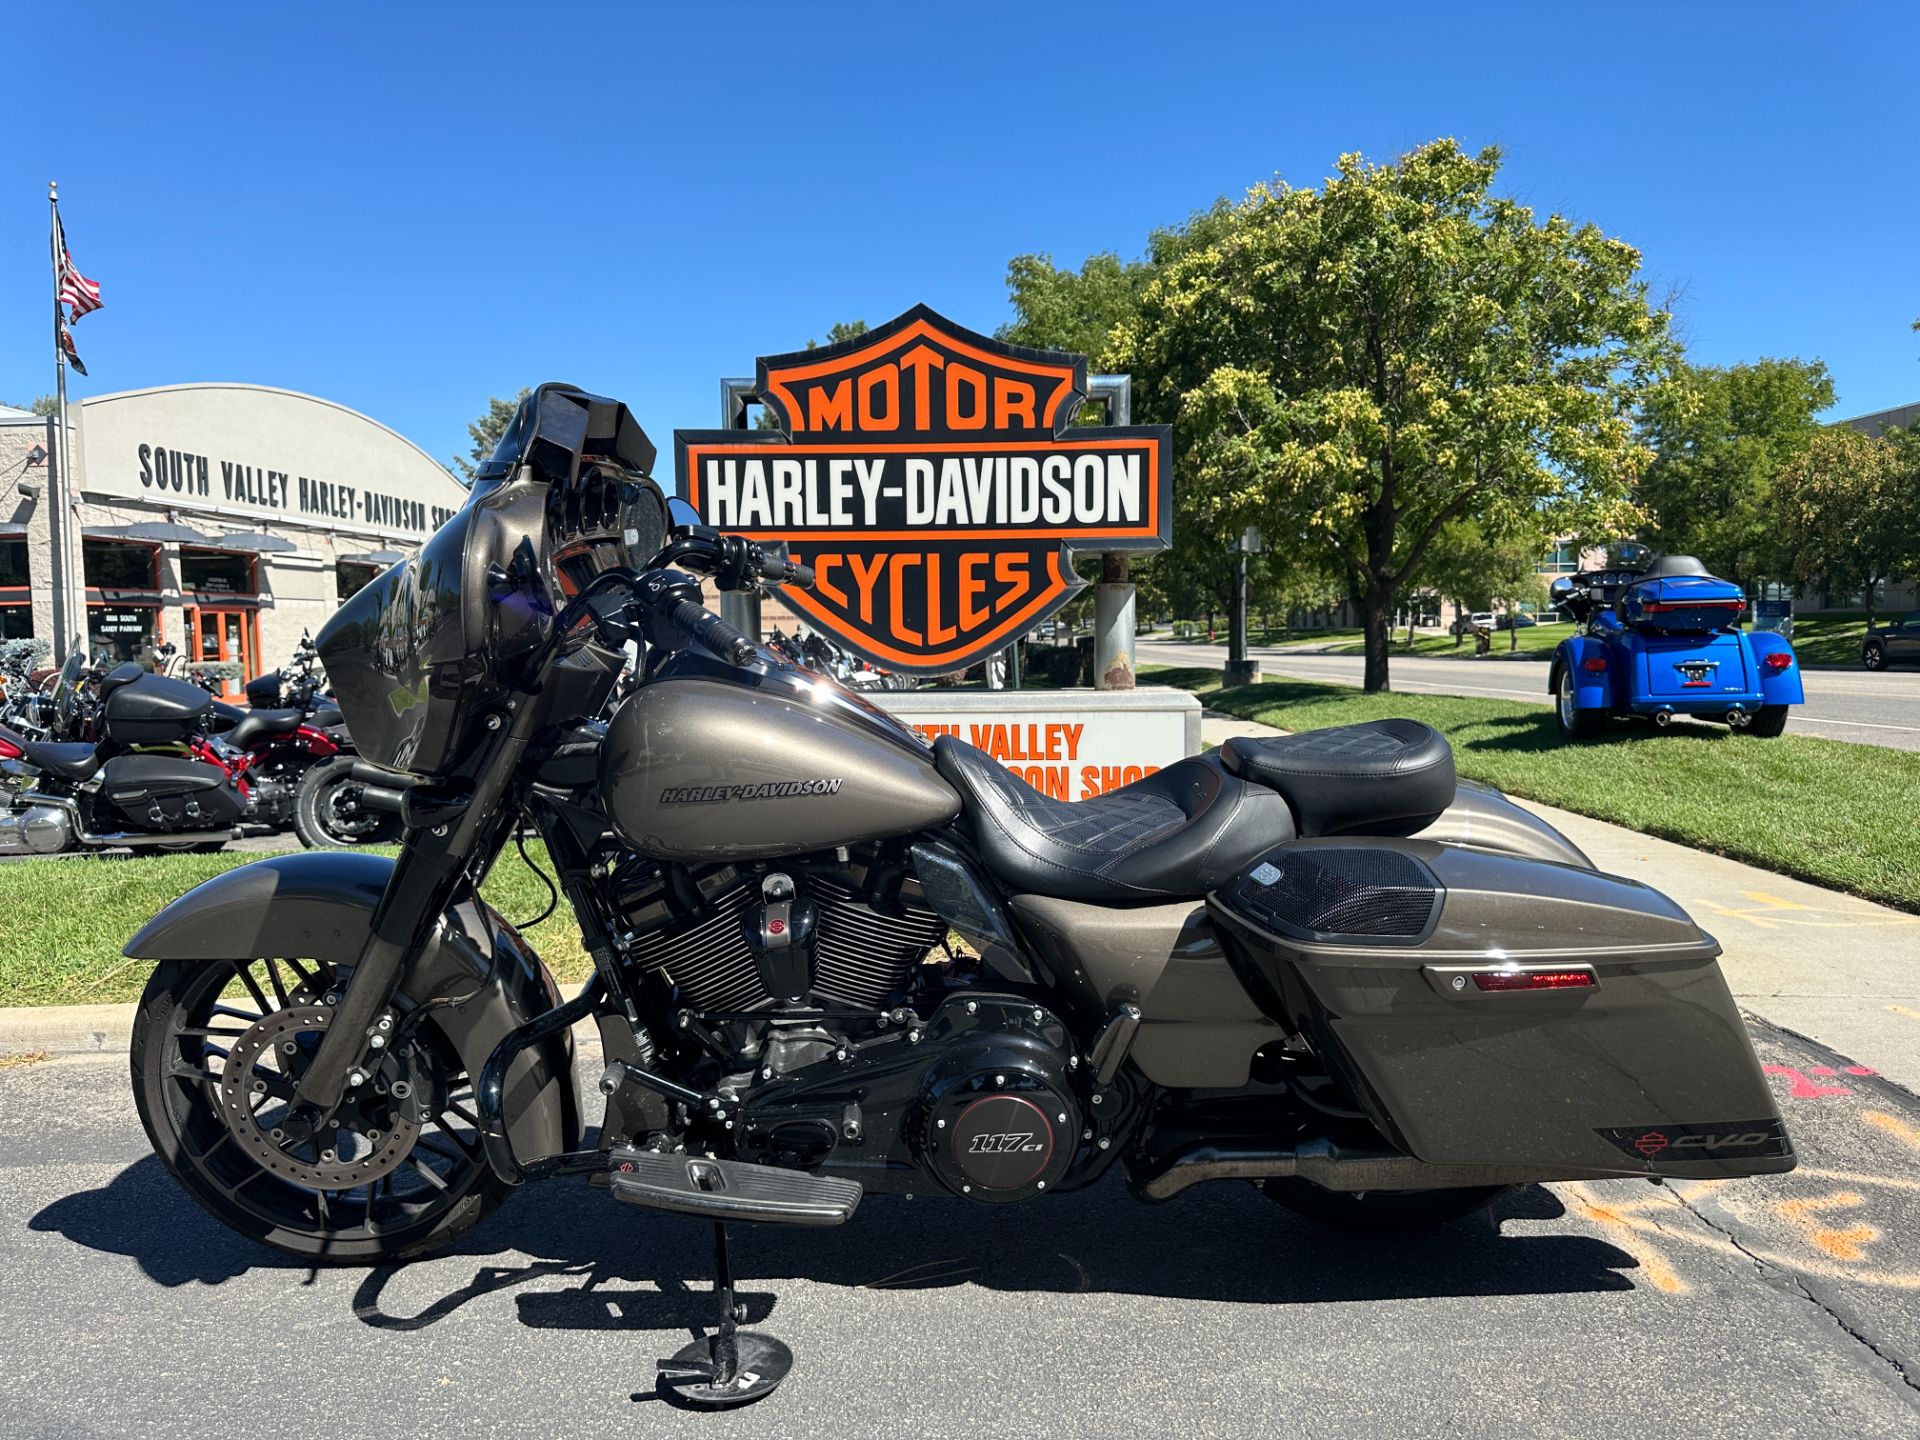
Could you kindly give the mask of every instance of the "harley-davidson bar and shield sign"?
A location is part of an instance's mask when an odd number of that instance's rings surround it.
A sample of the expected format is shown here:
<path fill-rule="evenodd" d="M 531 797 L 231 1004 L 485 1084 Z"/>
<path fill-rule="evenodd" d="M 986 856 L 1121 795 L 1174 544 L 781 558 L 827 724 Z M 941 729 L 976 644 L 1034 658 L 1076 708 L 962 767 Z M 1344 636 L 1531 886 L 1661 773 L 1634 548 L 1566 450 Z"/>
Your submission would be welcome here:
<path fill-rule="evenodd" d="M 1166 548 L 1171 536 L 1171 440 L 1169 427 L 1073 427 L 1086 387 L 1085 357 L 1011 346 L 970 332 L 921 306 L 846 343 L 758 360 L 755 394 L 778 422 L 778 430 L 675 432 L 678 487 L 709 525 L 764 541 L 781 541 L 816 573 L 813 589 L 781 588 L 788 606 L 850 649 L 882 668 L 922 674 L 953 673 L 1005 647 L 1058 610 L 1084 585 L 1071 566 L 1072 550 L 1153 551 Z"/>

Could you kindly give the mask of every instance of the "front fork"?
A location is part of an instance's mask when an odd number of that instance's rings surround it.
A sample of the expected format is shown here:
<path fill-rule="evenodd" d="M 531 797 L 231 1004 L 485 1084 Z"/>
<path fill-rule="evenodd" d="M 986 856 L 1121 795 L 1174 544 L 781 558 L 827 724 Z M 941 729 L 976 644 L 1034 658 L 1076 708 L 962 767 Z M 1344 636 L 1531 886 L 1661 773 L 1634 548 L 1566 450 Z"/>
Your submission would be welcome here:
<path fill-rule="evenodd" d="M 538 703 L 523 697 L 516 713 L 490 715 L 484 723 L 493 734 L 476 764 L 477 778 L 470 795 L 458 796 L 427 786 L 408 792 L 402 811 L 406 834 L 388 884 L 372 916 L 368 938 L 310 1063 L 299 1081 L 287 1120 L 289 1130 L 317 1129 L 340 1103 L 350 1073 L 364 1067 L 376 1048 L 377 1021 L 392 1000 L 408 967 L 428 942 L 466 874 L 479 842 L 494 833 L 492 821 L 508 790 L 537 719 Z"/>

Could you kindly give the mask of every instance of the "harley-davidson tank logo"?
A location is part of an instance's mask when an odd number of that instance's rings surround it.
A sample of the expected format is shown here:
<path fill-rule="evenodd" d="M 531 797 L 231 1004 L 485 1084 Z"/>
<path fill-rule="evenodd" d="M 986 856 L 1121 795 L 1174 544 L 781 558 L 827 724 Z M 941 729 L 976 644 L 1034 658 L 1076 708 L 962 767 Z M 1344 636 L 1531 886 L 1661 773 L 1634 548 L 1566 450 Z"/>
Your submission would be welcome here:
<path fill-rule="evenodd" d="M 953 672 L 1001 649 L 1057 611 L 1084 585 L 1072 568 L 1072 549 L 1151 552 L 1171 541 L 1171 437 L 1169 427 L 1074 427 L 1086 386 L 1085 357 L 1012 346 L 975 334 L 923 306 L 841 345 L 759 359 L 755 392 L 779 425 L 770 431 L 675 432 L 679 489 L 712 527 L 778 542 L 816 571 L 812 590 L 783 587 L 781 596 L 799 614 L 877 666 L 912 673 Z"/>
<path fill-rule="evenodd" d="M 661 790 L 660 804 L 718 803 L 836 795 L 843 785 L 843 777 L 824 778 L 730 785 L 669 787 Z"/>

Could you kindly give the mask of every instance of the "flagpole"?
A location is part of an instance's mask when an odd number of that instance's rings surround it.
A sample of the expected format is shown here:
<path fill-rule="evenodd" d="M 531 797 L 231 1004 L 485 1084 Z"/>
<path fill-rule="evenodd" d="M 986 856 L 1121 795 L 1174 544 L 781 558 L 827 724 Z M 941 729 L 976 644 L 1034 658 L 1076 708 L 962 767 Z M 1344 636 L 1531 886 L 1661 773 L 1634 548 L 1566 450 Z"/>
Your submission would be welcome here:
<path fill-rule="evenodd" d="M 68 437 L 67 367 L 62 335 L 64 324 L 60 296 L 60 230 L 57 205 L 57 182 L 49 181 L 50 249 L 52 254 L 53 286 L 54 346 L 56 358 L 56 409 L 55 452 L 56 472 L 49 486 L 49 542 L 57 561 L 54 590 L 55 634 L 53 638 L 53 660 L 62 664 L 76 639 L 84 649 L 84 591 L 79 589 L 80 605 L 74 603 L 78 583 L 83 583 L 74 566 L 72 493 Z"/>

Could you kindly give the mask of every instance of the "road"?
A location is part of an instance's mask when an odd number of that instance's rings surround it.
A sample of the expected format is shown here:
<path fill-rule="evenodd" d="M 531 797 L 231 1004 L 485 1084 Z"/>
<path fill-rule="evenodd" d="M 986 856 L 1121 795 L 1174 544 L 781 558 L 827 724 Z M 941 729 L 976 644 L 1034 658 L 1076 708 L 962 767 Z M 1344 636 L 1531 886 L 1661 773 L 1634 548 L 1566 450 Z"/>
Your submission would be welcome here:
<path fill-rule="evenodd" d="M 1920 670 L 1879 672 L 1811 669 L 1803 675 L 1808 702 L 1791 713 L 1789 731 L 1907 750 L 1920 750 Z M 1425 659 L 1394 656 L 1389 665 L 1395 690 L 1512 699 L 1547 706 L 1547 664 L 1535 661 Z M 1360 685 L 1364 662 L 1361 656 L 1313 654 L 1283 647 L 1253 647 L 1266 673 L 1281 673 L 1303 679 Z M 1224 645 L 1140 641 L 1136 647 L 1139 663 L 1223 666 L 1228 652 Z"/>
<path fill-rule="evenodd" d="M 781 1436 L 811 1434 L 1029 1435 L 1607 1436 L 1650 1427 L 1690 1436 L 1909 1437 L 1920 1432 L 1920 1101 L 1839 1056 L 1758 1023 L 1754 1032 L 1802 1156 L 1798 1173 L 1716 1186 L 1625 1181 L 1526 1188 L 1483 1217 L 1418 1236 L 1349 1237 L 1292 1217 L 1240 1182 L 1203 1186 L 1160 1208 L 1136 1204 L 1117 1184 L 1003 1211 L 954 1201 L 871 1199 L 843 1230 L 737 1230 L 736 1260 L 750 1317 L 794 1346 L 796 1370 L 781 1392 L 752 1409 L 708 1418 L 671 1410 L 649 1397 L 652 1360 L 679 1347 L 708 1313 L 706 1232 L 696 1223 L 626 1209 L 571 1180 L 526 1189 L 452 1253 L 396 1270 L 304 1269 L 225 1231 L 188 1201 L 149 1152 L 126 1095 L 125 1057 L 74 1057 L 0 1071 L 0 1435 L 19 1437 L 326 1434 Z"/>

